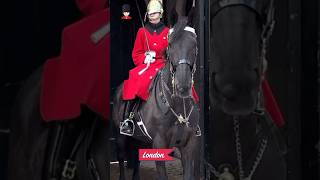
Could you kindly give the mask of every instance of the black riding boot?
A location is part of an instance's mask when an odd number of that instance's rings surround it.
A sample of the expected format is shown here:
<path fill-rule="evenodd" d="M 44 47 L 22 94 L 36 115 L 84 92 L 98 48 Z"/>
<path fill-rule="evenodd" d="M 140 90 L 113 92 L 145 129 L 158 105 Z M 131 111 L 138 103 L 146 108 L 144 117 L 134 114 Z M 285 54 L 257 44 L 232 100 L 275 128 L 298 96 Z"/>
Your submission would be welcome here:
<path fill-rule="evenodd" d="M 133 115 L 132 110 L 133 112 L 133 105 L 134 107 L 135 100 L 128 100 L 126 103 L 125 111 L 124 114 L 124 118 L 122 122 L 120 122 L 120 134 L 131 136 L 133 136 L 134 132 L 134 128 Z"/>

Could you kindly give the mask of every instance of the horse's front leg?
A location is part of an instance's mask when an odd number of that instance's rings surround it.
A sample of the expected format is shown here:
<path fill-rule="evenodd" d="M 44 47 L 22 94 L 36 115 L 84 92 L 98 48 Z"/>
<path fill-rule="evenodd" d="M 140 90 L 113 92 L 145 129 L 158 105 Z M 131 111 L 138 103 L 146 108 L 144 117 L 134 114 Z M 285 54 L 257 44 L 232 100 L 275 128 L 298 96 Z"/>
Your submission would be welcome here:
<path fill-rule="evenodd" d="M 119 180 L 124 180 L 126 179 L 125 172 L 125 167 L 124 162 L 126 155 L 126 141 L 127 137 L 123 135 L 118 135 L 117 140 L 117 158 L 119 163 L 119 167 L 120 173 Z"/>
<path fill-rule="evenodd" d="M 196 144 L 194 148 L 195 148 L 194 151 L 194 157 L 193 155 L 194 161 L 194 175 L 196 180 L 200 180 L 202 178 L 201 175 L 201 157 L 202 159 L 201 152 L 201 146 L 200 141 L 201 143 L 201 138 L 199 137 L 195 137 Z"/>
<path fill-rule="evenodd" d="M 200 164 L 196 164 L 194 163 L 199 163 L 198 158 L 197 156 L 200 154 L 196 154 L 196 148 L 197 148 L 199 143 L 198 140 L 199 138 L 192 134 L 189 140 L 186 145 L 186 146 L 180 148 L 181 154 L 181 158 L 183 169 L 183 180 L 195 180 L 195 169 L 197 166 L 198 168 Z"/>
<path fill-rule="evenodd" d="M 128 161 L 128 168 L 132 169 L 133 170 L 132 175 L 132 180 L 140 180 L 140 173 L 139 168 L 140 170 L 139 152 L 139 141 L 133 140 L 135 139 L 130 139 L 130 142 L 132 142 L 130 147 L 131 147 L 130 151 L 128 151 L 128 156 L 129 154 Z"/>
<path fill-rule="evenodd" d="M 159 180 L 168 180 L 165 164 L 165 161 L 156 161 L 155 164 L 156 162 L 157 175 L 156 179 Z M 167 147 L 166 144 L 165 140 L 163 138 L 162 139 L 158 133 L 153 140 L 153 148 L 156 149 L 165 148 Z"/>
<path fill-rule="evenodd" d="M 140 180 L 140 162 L 136 162 L 135 167 L 134 165 L 133 175 L 132 179 L 135 180 Z"/>

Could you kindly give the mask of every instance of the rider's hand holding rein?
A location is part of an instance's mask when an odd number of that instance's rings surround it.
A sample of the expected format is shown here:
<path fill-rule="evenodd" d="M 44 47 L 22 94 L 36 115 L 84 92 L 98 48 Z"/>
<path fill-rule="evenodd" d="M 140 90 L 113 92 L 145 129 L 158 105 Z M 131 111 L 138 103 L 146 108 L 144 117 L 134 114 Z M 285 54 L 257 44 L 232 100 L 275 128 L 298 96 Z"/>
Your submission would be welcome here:
<path fill-rule="evenodd" d="M 156 52 L 152 51 L 147 51 L 145 54 L 146 58 L 145 56 L 144 64 L 152 63 L 155 62 Z"/>

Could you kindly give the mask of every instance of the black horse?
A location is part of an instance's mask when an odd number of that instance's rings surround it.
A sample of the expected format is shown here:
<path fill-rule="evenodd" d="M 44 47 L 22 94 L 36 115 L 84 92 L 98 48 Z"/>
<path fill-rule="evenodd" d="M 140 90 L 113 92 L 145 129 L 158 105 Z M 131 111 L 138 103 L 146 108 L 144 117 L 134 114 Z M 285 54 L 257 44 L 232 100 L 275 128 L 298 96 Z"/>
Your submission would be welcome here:
<path fill-rule="evenodd" d="M 197 45 L 196 34 L 191 30 L 192 17 L 192 13 L 187 17 L 178 17 L 174 12 L 170 17 L 172 25 L 174 24 L 173 32 L 169 36 L 169 45 L 167 51 L 167 60 L 163 69 L 158 74 L 153 83 L 148 101 L 141 103 L 137 113 L 135 113 L 140 115 L 150 136 L 150 142 L 153 148 L 168 148 L 177 147 L 181 153 L 182 166 L 184 170 L 183 175 L 184 179 L 189 180 L 195 179 L 195 165 L 200 162 L 196 160 L 196 153 L 200 138 L 195 135 L 198 127 L 199 113 L 198 107 L 192 96 L 193 75 L 195 71 L 195 67 L 197 50 Z M 125 103 L 122 99 L 122 85 L 120 85 L 115 93 L 113 111 L 113 120 L 118 128 L 124 116 Z M 118 134 L 117 140 L 119 149 L 118 156 L 120 171 L 120 180 L 125 179 L 124 172 L 125 146 L 130 143 L 127 136 Z M 166 172 L 164 161 L 156 161 L 157 173 L 157 179 L 162 180 L 168 179 Z M 135 171 L 133 178 L 139 179 L 139 174 Z"/>
<path fill-rule="evenodd" d="M 271 34 L 273 27 L 273 0 L 260 0 L 262 1 L 250 0 L 246 1 L 240 0 L 211 0 L 210 5 L 210 60 L 209 64 L 210 74 L 209 80 L 210 90 L 210 121 L 208 122 L 210 142 L 210 147 L 207 151 L 212 155 L 209 158 L 210 163 L 209 168 L 215 177 L 214 179 L 224 178 L 229 179 L 231 175 L 240 180 L 248 179 L 261 180 L 286 180 L 286 166 L 283 154 L 280 150 L 280 144 L 275 134 L 277 128 L 271 121 L 267 112 L 264 111 L 261 90 L 261 84 L 266 64 L 265 57 L 267 40 Z"/>
<path fill-rule="evenodd" d="M 40 100 L 41 84 L 42 68 L 38 68 L 25 83 L 17 97 L 13 111 L 13 117 L 11 123 L 9 163 L 9 180 L 19 180 L 23 179 L 28 180 L 76 179 L 81 180 L 88 180 L 109 179 L 108 162 L 108 152 L 109 148 L 108 139 L 108 130 L 105 121 L 96 114 L 84 107 L 80 117 L 66 122 L 55 122 L 45 123 L 42 118 L 40 112 Z"/>

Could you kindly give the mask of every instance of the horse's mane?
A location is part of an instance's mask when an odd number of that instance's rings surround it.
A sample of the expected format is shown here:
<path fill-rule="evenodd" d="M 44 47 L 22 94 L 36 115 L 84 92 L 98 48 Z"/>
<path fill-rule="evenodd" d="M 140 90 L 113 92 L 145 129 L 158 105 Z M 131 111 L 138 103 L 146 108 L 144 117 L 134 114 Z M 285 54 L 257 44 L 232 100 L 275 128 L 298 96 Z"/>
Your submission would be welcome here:
<path fill-rule="evenodd" d="M 187 26 L 188 22 L 188 18 L 184 16 L 179 16 L 178 20 L 174 26 L 173 25 L 174 30 L 172 34 L 170 36 L 170 40 L 169 44 L 172 41 L 176 41 L 180 36 L 181 38 L 182 32 L 183 32 L 185 27 Z"/>
<path fill-rule="evenodd" d="M 183 32 L 185 27 L 187 26 L 188 22 L 188 18 L 184 16 L 179 16 L 178 20 L 173 27 L 174 29 L 174 30 L 170 35 L 169 42 L 169 46 L 171 42 L 175 41 L 181 37 L 183 33 L 181 32 Z M 165 54 L 165 59 L 168 60 L 168 55 L 167 50 Z"/>

